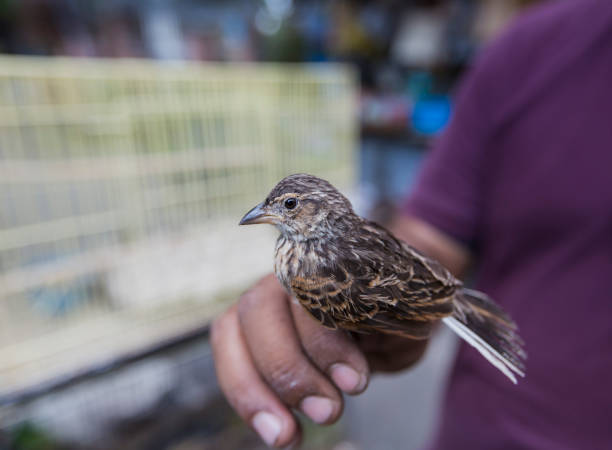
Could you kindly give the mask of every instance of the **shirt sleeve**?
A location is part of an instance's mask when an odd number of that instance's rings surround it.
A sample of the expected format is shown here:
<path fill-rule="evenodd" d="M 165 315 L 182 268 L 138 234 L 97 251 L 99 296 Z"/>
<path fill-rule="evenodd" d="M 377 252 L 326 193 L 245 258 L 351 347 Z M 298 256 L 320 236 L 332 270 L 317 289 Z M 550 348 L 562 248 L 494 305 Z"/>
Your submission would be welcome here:
<path fill-rule="evenodd" d="M 495 77 L 495 65 L 488 56 L 492 52 L 487 50 L 480 57 L 464 79 L 457 94 L 453 115 L 449 124 L 435 144 L 426 159 L 412 191 L 403 203 L 402 212 L 407 215 L 417 217 L 473 248 L 477 243 L 483 210 L 485 177 L 487 172 L 486 161 L 486 153 L 493 127 L 491 116 L 494 112 L 491 107 L 496 100 Z"/>

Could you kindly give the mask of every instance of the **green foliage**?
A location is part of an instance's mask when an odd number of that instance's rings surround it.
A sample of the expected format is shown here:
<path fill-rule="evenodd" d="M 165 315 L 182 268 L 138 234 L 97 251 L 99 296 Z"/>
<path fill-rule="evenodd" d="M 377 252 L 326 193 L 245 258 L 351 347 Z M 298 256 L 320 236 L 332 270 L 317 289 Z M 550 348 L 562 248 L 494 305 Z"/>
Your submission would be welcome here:
<path fill-rule="evenodd" d="M 46 432 L 32 423 L 26 422 L 13 429 L 10 436 L 10 450 L 59 450 L 60 448 Z"/>

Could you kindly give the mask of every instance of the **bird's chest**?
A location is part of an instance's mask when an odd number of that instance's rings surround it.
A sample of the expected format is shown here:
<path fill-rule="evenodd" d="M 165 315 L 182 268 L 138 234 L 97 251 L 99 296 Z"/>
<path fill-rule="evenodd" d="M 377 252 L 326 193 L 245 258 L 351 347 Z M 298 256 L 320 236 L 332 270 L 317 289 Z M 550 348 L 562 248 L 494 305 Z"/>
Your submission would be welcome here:
<path fill-rule="evenodd" d="M 318 254 L 312 243 L 306 243 L 293 241 L 280 236 L 277 242 L 275 252 L 275 272 L 278 278 L 285 287 L 290 290 L 292 280 L 297 277 L 309 277 L 316 273 L 317 269 L 321 262 Z"/>
<path fill-rule="evenodd" d="M 356 307 L 347 301 L 342 293 L 348 285 L 347 276 L 340 274 L 340 280 L 333 274 L 327 274 L 324 268 L 329 266 L 333 259 L 333 250 L 324 245 L 310 242 L 306 243 L 288 241 L 282 238 L 277 241 L 275 260 L 275 273 L 280 282 L 309 313 L 327 327 L 335 328 L 337 324 L 352 320 L 352 316 Z"/>

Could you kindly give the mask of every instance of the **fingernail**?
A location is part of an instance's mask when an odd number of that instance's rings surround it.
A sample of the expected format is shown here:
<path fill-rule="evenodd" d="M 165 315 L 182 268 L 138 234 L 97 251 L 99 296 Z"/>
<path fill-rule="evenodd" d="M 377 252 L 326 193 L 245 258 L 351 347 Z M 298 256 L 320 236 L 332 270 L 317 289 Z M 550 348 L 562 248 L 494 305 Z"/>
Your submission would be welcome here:
<path fill-rule="evenodd" d="M 264 411 L 260 411 L 252 418 L 252 426 L 268 446 L 273 446 L 281 432 L 282 428 L 280 419 L 274 415 Z"/>
<path fill-rule="evenodd" d="M 329 420 L 333 412 L 333 405 L 331 400 L 325 397 L 309 396 L 302 400 L 301 405 L 301 409 L 310 419 L 319 424 L 323 424 Z"/>
<path fill-rule="evenodd" d="M 366 376 L 360 374 L 348 365 L 340 363 L 338 363 L 331 366 L 330 375 L 335 384 L 343 391 L 348 393 L 359 392 L 364 389 L 367 382 Z"/>

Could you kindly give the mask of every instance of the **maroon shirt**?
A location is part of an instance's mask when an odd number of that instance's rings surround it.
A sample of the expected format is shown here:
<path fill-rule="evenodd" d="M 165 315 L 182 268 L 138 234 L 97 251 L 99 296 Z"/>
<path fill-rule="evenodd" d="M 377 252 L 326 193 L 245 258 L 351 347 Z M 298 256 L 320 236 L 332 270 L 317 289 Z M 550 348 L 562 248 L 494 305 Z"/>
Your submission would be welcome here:
<path fill-rule="evenodd" d="M 478 263 L 477 286 L 498 301 L 517 320 L 528 354 L 526 378 L 513 385 L 473 349 L 464 344 L 459 352 L 443 407 L 439 433 L 432 447 L 438 449 L 612 449 L 612 0 L 554 1 L 527 14 L 481 55 L 459 92 L 454 118 L 428 158 L 412 196 L 407 201 L 405 211 L 424 220 L 472 247 Z"/>

